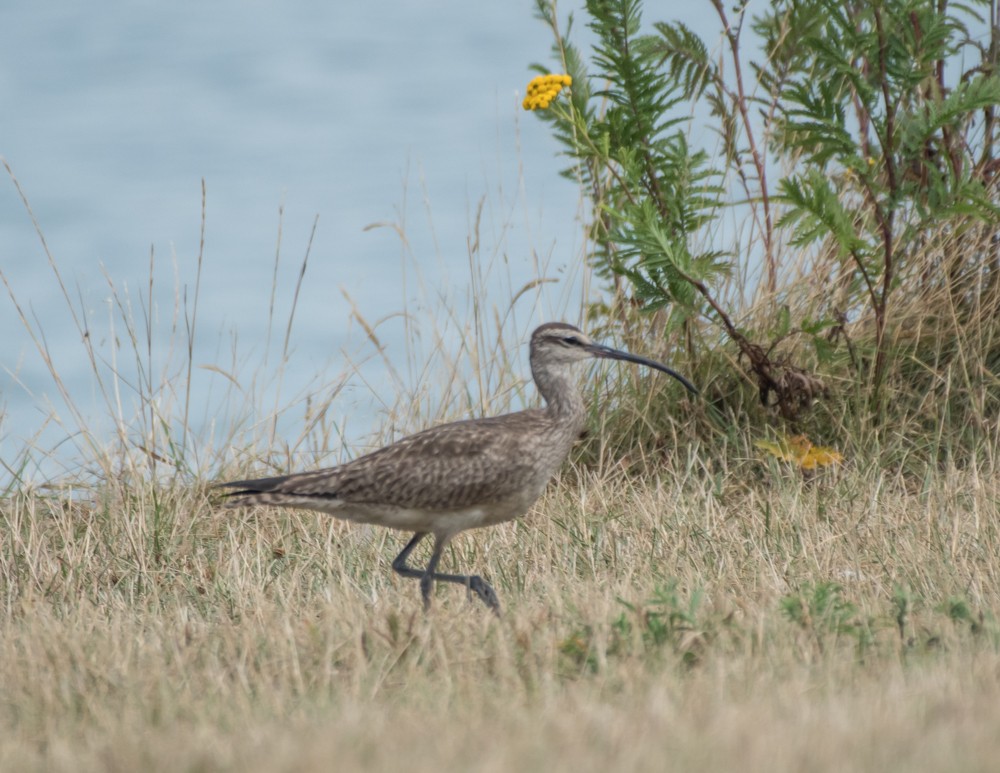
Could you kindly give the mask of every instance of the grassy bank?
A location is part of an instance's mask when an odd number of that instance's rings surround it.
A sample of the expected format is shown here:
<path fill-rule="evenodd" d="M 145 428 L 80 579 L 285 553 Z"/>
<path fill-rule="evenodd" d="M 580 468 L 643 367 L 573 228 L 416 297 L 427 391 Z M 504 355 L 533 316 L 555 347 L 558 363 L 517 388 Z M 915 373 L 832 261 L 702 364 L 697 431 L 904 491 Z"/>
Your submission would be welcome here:
<path fill-rule="evenodd" d="M 923 480 L 850 466 L 808 481 L 775 463 L 723 464 L 681 447 L 656 477 L 641 479 L 571 469 L 524 520 L 460 538 L 445 563 L 480 570 L 495 584 L 507 611 L 500 621 L 452 587 L 438 589 L 432 614 L 422 615 L 416 584 L 393 575 L 388 566 L 402 535 L 345 526 L 323 516 L 266 510 L 238 513 L 221 510 L 204 488 L 141 489 L 110 483 L 79 498 L 72 490 L 22 495 L 3 504 L 0 770 L 121 770 L 520 769 L 991 770 L 1000 748 L 995 707 L 1000 699 L 1000 483 L 989 463 L 927 473 Z"/>

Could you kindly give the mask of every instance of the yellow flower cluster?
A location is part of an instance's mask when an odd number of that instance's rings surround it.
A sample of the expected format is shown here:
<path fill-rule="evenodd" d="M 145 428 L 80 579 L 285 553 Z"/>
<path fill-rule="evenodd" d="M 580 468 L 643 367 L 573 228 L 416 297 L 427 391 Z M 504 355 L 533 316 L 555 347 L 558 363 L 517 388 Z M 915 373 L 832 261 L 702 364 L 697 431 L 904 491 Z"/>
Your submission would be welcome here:
<path fill-rule="evenodd" d="M 571 76 L 564 74 L 549 74 L 535 77 L 528 83 L 527 94 L 523 102 L 523 108 L 527 110 L 546 109 L 563 87 L 569 87 L 572 83 Z"/>

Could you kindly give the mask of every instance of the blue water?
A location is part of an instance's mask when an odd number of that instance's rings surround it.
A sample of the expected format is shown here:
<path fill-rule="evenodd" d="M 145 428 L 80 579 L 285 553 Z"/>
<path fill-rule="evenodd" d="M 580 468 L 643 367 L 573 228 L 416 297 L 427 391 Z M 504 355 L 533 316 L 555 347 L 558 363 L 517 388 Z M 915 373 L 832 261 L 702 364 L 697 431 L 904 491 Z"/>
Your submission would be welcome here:
<path fill-rule="evenodd" d="M 498 308 L 509 302 L 512 291 L 539 274 L 558 279 L 525 295 L 516 306 L 521 331 L 552 316 L 579 317 L 581 241 L 577 190 L 557 174 L 564 164 L 544 124 L 519 109 L 531 62 L 550 64 L 550 32 L 532 17 L 533 3 L 406 2 L 334 3 L 306 0 L 286 2 L 107 2 L 94 5 L 57 0 L 44 4 L 6 3 L 0 6 L 0 152 L 19 180 L 71 299 L 67 302 L 28 214 L 6 172 L 0 180 L 0 267 L 31 326 L 43 339 L 68 395 L 89 427 L 113 437 L 111 420 L 80 331 L 85 327 L 106 377 L 114 367 L 122 374 L 126 419 L 132 399 L 127 386 L 146 376 L 184 381 L 167 348 L 183 341 L 184 319 L 174 320 L 175 308 L 193 308 L 202 215 L 202 180 L 206 190 L 205 237 L 193 361 L 229 372 L 234 358 L 251 372 L 280 355 L 293 293 L 315 218 L 319 218 L 290 338 L 291 351 L 283 390 L 291 394 L 318 387 L 342 370 L 345 351 L 363 357 L 367 343 L 344 291 L 369 321 L 439 305 L 466 311 L 473 294 L 468 246 L 477 207 L 483 201 L 477 270 Z M 12 465 L 27 442 L 56 451 L 23 472 L 26 479 L 41 480 L 71 466 L 79 451 L 74 418 L 6 291 L 0 301 L 0 460 Z M 116 298 L 126 298 L 139 318 L 148 307 L 155 323 L 150 364 L 136 369 Z M 215 371 L 200 369 L 192 385 L 196 424 L 219 419 L 213 401 L 227 381 Z M 398 315 L 377 328 L 390 357 L 399 357 L 404 323 Z M 280 252 L 274 320 L 268 344 L 268 321 L 276 252 Z M 406 246 L 391 227 L 367 228 L 374 223 L 405 223 Z"/>

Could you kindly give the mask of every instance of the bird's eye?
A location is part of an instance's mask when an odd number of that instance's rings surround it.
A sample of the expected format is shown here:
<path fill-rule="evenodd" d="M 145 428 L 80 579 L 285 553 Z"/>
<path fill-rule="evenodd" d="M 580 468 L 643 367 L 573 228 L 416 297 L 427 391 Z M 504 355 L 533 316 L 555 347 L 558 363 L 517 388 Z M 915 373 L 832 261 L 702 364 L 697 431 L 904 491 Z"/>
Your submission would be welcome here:
<path fill-rule="evenodd" d="M 565 344 L 571 346 L 579 346 L 580 344 L 579 339 L 572 337 L 565 337 L 560 340 Z"/>

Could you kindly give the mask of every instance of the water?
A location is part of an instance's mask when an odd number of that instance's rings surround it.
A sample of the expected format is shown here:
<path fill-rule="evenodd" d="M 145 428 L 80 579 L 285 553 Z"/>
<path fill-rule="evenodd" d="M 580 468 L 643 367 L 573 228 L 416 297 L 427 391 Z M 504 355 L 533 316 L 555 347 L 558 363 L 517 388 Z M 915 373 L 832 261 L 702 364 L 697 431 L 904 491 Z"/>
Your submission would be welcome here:
<path fill-rule="evenodd" d="M 153 371 L 179 384 L 185 375 L 167 357 L 177 307 L 193 307 L 201 228 L 202 180 L 206 188 L 206 229 L 194 362 L 228 370 L 234 356 L 250 369 L 279 352 L 297 278 L 315 217 L 319 219 L 290 339 L 291 355 L 283 388 L 289 394 L 308 390 L 342 368 L 341 350 L 366 346 L 343 289 L 371 321 L 437 303 L 465 309 L 471 293 L 468 241 L 478 202 L 484 201 L 481 235 L 488 272 L 485 284 L 499 306 L 539 272 L 558 279 L 519 300 L 520 328 L 564 313 L 579 314 L 580 229 L 577 190 L 556 174 L 563 164 L 545 126 L 518 108 L 532 62 L 550 63 L 551 33 L 531 16 L 533 3 L 389 2 L 117 2 L 89 5 L 56 0 L 47 4 L 7 3 L 0 7 L 0 149 L 23 188 L 105 372 L 116 367 L 133 384 L 144 376 L 131 361 L 111 287 L 141 316 L 152 263 Z M 100 433 L 107 409 L 77 326 L 13 183 L 0 180 L 0 269 L 47 347 L 71 400 Z M 11 465 L 26 443 L 58 450 L 23 473 L 29 479 L 45 478 L 78 454 L 74 419 L 7 294 L 0 301 L 0 401 L 0 459 Z M 217 418 L 211 397 L 226 387 L 223 375 L 200 369 L 192 386 L 197 423 Z M 274 329 L 267 349 L 268 313 L 280 224 L 281 239 Z M 390 348 L 402 341 L 404 321 L 396 317 L 378 328 Z M 394 230 L 366 225 L 405 221 L 406 250 Z"/>

